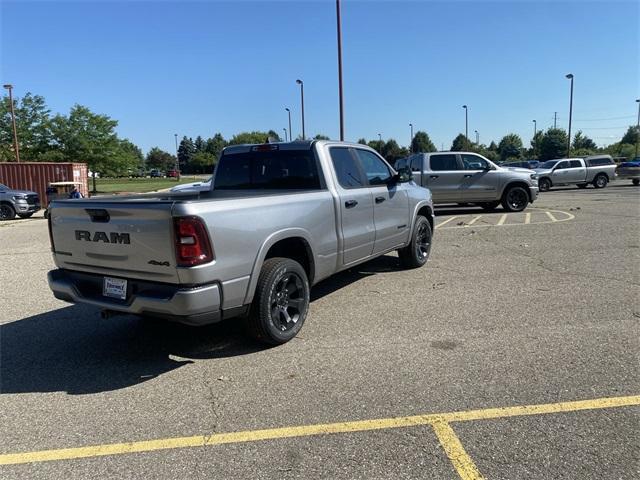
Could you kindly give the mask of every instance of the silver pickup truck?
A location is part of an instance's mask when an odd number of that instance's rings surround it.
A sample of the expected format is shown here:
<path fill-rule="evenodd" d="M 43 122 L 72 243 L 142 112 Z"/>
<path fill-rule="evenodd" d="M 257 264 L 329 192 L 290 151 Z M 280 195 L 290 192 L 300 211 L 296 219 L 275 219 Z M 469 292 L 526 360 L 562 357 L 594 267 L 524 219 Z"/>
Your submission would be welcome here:
<path fill-rule="evenodd" d="M 5 185 L 0 183 L 0 220 L 12 220 L 17 215 L 21 218 L 29 218 L 35 213 L 40 210 L 40 200 L 38 194 L 34 192 L 25 190 L 14 190 Z"/>
<path fill-rule="evenodd" d="M 264 343 L 281 344 L 296 336 L 307 316 L 310 298 L 310 286 L 338 272 L 396 249 L 405 268 L 424 266 L 430 253 L 434 221 L 430 191 L 413 184 L 409 171 L 395 171 L 373 150 L 363 145 L 328 141 L 314 141 L 226 147 L 218 163 L 210 191 L 54 201 L 51 205 L 49 223 L 52 250 L 57 269 L 49 272 L 48 282 L 57 299 L 94 305 L 109 313 L 113 311 L 160 317 L 198 326 L 234 316 L 244 316 L 249 332 Z"/>
<path fill-rule="evenodd" d="M 538 182 L 540 191 L 547 191 L 553 186 L 576 184 L 580 188 L 586 188 L 590 183 L 596 188 L 602 188 L 606 187 L 609 181 L 615 178 L 616 165 L 609 155 L 581 158 L 572 158 L 552 160 L 547 161 L 534 170 L 538 175 Z"/>
<path fill-rule="evenodd" d="M 471 152 L 436 152 L 416 154 L 395 163 L 397 168 L 409 167 L 416 183 L 431 190 L 434 204 L 473 203 L 489 211 L 494 209 L 502 203 L 504 209 L 511 212 L 523 211 L 530 202 L 534 202 L 538 194 L 537 176 L 534 171 L 521 168 L 504 168 L 499 166 L 482 156 Z"/>

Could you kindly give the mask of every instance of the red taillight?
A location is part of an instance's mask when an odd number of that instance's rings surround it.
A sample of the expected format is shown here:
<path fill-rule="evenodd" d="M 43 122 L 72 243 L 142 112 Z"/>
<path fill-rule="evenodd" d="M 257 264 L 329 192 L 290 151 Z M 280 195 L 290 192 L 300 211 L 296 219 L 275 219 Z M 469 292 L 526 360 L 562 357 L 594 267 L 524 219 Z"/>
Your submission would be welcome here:
<path fill-rule="evenodd" d="M 183 267 L 189 267 L 207 263 L 213 260 L 213 252 L 205 225 L 200 217 L 179 217 L 174 220 L 175 234 L 175 244 L 177 265 Z"/>

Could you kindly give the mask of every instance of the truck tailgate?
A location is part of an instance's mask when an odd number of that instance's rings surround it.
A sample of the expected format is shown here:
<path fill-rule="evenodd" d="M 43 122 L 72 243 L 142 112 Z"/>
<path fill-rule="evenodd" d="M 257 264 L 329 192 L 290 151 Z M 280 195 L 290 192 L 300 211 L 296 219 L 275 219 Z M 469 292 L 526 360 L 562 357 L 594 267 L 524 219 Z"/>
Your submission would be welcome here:
<path fill-rule="evenodd" d="M 58 202 L 53 203 L 50 212 L 51 227 L 55 258 L 58 267 L 102 274 L 108 276 L 134 278 L 171 283 L 179 283 L 176 267 L 172 210 L 174 201 L 143 202 L 103 202 L 75 200 Z"/>

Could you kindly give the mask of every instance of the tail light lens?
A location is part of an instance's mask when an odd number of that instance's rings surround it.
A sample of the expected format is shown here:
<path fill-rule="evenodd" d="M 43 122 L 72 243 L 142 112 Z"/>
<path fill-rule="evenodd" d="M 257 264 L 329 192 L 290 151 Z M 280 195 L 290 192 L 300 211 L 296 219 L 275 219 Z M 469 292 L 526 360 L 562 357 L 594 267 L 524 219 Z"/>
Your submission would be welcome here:
<path fill-rule="evenodd" d="M 177 265 L 181 267 L 189 267 L 204 264 L 212 261 L 214 257 L 213 252 L 207 231 L 203 221 L 198 217 L 179 217 L 174 219 L 175 241 L 176 255 Z"/>

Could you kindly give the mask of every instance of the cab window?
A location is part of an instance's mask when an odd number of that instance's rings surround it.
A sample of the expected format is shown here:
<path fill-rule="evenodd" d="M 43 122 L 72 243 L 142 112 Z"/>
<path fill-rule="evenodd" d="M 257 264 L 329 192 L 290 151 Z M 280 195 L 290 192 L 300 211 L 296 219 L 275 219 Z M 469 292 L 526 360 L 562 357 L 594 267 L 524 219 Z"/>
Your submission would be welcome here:
<path fill-rule="evenodd" d="M 384 161 L 377 156 L 372 152 L 360 149 L 356 149 L 356 151 L 368 181 L 371 186 L 378 185 L 387 184 L 390 179 L 391 179 L 392 175 L 391 171 Z"/>
<path fill-rule="evenodd" d="M 430 164 L 431 170 L 436 171 L 460 170 L 455 154 L 439 154 L 435 155 L 430 155 Z"/>
<path fill-rule="evenodd" d="M 557 164 L 556 169 L 557 170 L 565 169 L 569 168 L 569 162 L 567 161 L 562 161 Z"/>
<path fill-rule="evenodd" d="M 337 175 L 338 181 L 342 187 L 347 189 L 365 187 L 365 182 L 357 163 L 349 148 L 337 147 L 332 147 L 329 151 L 332 162 Z"/>

